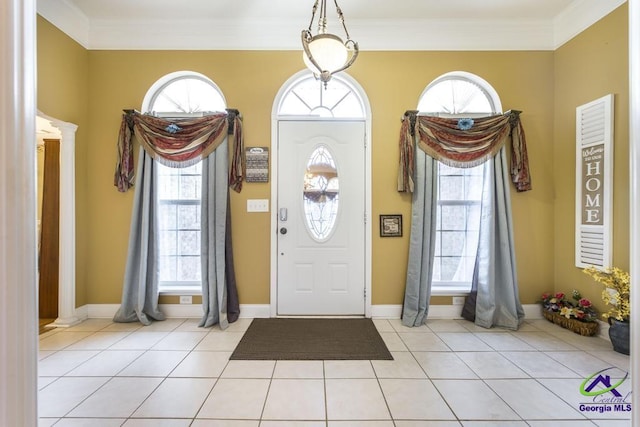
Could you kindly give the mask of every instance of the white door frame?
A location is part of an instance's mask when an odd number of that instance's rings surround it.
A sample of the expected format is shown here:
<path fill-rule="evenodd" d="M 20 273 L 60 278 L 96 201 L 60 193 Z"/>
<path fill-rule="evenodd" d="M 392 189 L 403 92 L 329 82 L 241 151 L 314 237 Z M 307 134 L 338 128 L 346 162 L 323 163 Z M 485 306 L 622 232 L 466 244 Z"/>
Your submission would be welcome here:
<path fill-rule="evenodd" d="M 60 138 L 60 195 L 59 244 L 59 275 L 58 317 L 49 327 L 70 327 L 85 319 L 78 316 L 76 308 L 76 221 L 75 198 L 76 194 L 75 185 L 75 138 L 77 125 L 56 119 L 38 111 L 37 116 L 37 138 L 42 139 L 38 132 L 42 130 L 57 131 L 53 138 Z"/>
<path fill-rule="evenodd" d="M 272 111 L 271 142 L 272 151 L 271 156 L 271 201 L 270 205 L 271 221 L 271 233 L 270 246 L 271 250 L 270 277 L 270 317 L 277 317 L 277 273 L 278 259 L 277 255 L 278 229 L 277 207 L 278 203 L 278 156 L 276 150 L 278 143 L 278 108 L 284 95 L 292 84 L 303 77 L 310 75 L 310 71 L 304 70 L 295 74 L 282 85 L 274 100 Z M 372 235 L 371 182 L 371 107 L 365 92 L 355 79 L 344 73 L 340 73 L 340 77 L 348 83 L 359 95 L 362 100 L 365 111 L 365 212 L 366 219 L 365 234 L 365 317 L 371 318 L 371 283 Z M 313 120 L 318 118 L 307 116 L 286 116 L 287 120 Z"/>

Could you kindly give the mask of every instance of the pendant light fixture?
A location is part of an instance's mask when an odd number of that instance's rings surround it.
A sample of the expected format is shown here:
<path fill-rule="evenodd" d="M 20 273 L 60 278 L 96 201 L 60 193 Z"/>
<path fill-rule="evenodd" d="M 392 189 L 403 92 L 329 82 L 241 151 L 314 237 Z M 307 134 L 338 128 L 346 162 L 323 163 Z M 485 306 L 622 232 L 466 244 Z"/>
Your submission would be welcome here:
<path fill-rule="evenodd" d="M 346 35 L 346 41 L 344 41 L 338 36 L 327 32 L 326 0 L 316 0 L 313 7 L 311 20 L 308 29 L 303 30 L 301 36 L 303 48 L 303 59 L 306 65 L 314 74 L 318 78 L 326 85 L 331 78 L 333 74 L 345 70 L 353 64 L 358 55 L 359 51 L 357 42 L 353 41 L 350 37 L 346 27 L 342 11 L 335 0 L 334 1 L 339 22 L 341 23 Z M 318 20 L 318 33 L 313 36 L 311 31 L 318 7 L 320 4 L 320 10 Z"/>

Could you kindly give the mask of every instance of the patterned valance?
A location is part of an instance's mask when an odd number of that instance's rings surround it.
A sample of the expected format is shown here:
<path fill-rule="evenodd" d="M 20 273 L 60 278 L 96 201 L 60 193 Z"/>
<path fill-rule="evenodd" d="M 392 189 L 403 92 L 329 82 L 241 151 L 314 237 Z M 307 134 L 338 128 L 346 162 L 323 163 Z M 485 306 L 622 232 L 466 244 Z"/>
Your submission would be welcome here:
<path fill-rule="evenodd" d="M 500 150 L 507 140 L 511 140 L 511 178 L 518 192 L 531 190 L 531 183 L 525 137 L 520 118 L 520 111 L 510 111 L 501 115 L 473 118 L 447 118 L 418 115 L 418 111 L 410 110 L 405 113 L 400 133 L 400 161 L 398 179 L 398 192 L 413 192 L 414 184 L 414 151 L 416 145 L 430 156 L 447 165 L 460 168 L 472 167 L 482 163 L 494 156 Z"/>
<path fill-rule="evenodd" d="M 171 167 L 188 167 L 205 158 L 217 148 L 229 134 L 234 136 L 233 146 L 230 145 L 231 159 L 229 178 L 229 186 L 237 192 L 241 192 L 244 167 L 242 123 L 238 110 L 229 110 L 196 118 L 174 119 L 160 118 L 130 110 L 126 110 L 122 117 L 118 141 L 118 156 L 114 180 L 114 185 L 123 193 L 134 185 L 133 149 L 132 138 L 134 134 L 145 150 L 154 160 Z"/>

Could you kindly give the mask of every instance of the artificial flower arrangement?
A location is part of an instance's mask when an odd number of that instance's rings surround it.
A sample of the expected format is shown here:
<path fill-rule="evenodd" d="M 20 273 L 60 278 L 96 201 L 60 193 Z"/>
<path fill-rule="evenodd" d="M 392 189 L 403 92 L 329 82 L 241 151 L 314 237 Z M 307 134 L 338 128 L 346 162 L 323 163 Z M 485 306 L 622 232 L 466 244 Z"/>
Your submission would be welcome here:
<path fill-rule="evenodd" d="M 572 302 L 566 299 L 564 293 L 550 294 L 546 293 L 542 295 L 542 302 L 544 310 L 555 312 L 569 319 L 573 318 L 583 322 L 594 322 L 597 318 L 597 313 L 593 308 L 590 300 L 581 297 L 580 293 L 576 290 L 572 290 L 572 297 L 575 302 Z"/>
<path fill-rule="evenodd" d="M 612 267 L 602 271 L 593 266 L 582 270 L 587 274 L 593 278 L 596 282 L 601 283 L 605 287 L 602 293 L 602 299 L 609 306 L 609 310 L 603 313 L 602 317 L 606 319 L 610 325 L 608 333 L 614 350 L 620 353 L 630 355 L 630 274 L 616 267 Z"/>
<path fill-rule="evenodd" d="M 596 320 L 598 316 L 590 300 L 583 298 L 577 290 L 572 290 L 572 297 L 573 301 L 568 300 L 563 292 L 555 293 L 556 294 L 544 293 L 542 296 L 543 316 L 548 320 L 563 327 L 581 335 L 590 336 L 595 334 L 598 329 L 598 324 Z"/>
<path fill-rule="evenodd" d="M 602 318 L 607 319 L 612 318 L 624 322 L 628 322 L 630 315 L 630 274 L 616 267 L 609 268 L 604 271 L 598 270 L 595 266 L 591 266 L 583 270 L 584 273 L 589 275 L 597 282 L 602 284 L 605 288 L 602 292 L 602 298 L 605 303 L 611 307 L 607 312 L 602 313 Z"/>

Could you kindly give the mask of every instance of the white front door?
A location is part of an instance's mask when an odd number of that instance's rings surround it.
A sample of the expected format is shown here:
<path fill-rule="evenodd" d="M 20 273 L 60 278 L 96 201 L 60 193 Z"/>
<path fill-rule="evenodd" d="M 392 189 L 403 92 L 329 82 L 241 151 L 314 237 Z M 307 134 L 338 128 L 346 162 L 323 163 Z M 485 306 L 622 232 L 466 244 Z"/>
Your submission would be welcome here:
<path fill-rule="evenodd" d="M 364 315 L 365 308 L 365 121 L 278 121 L 278 157 L 277 302 L 277 315 Z"/>

